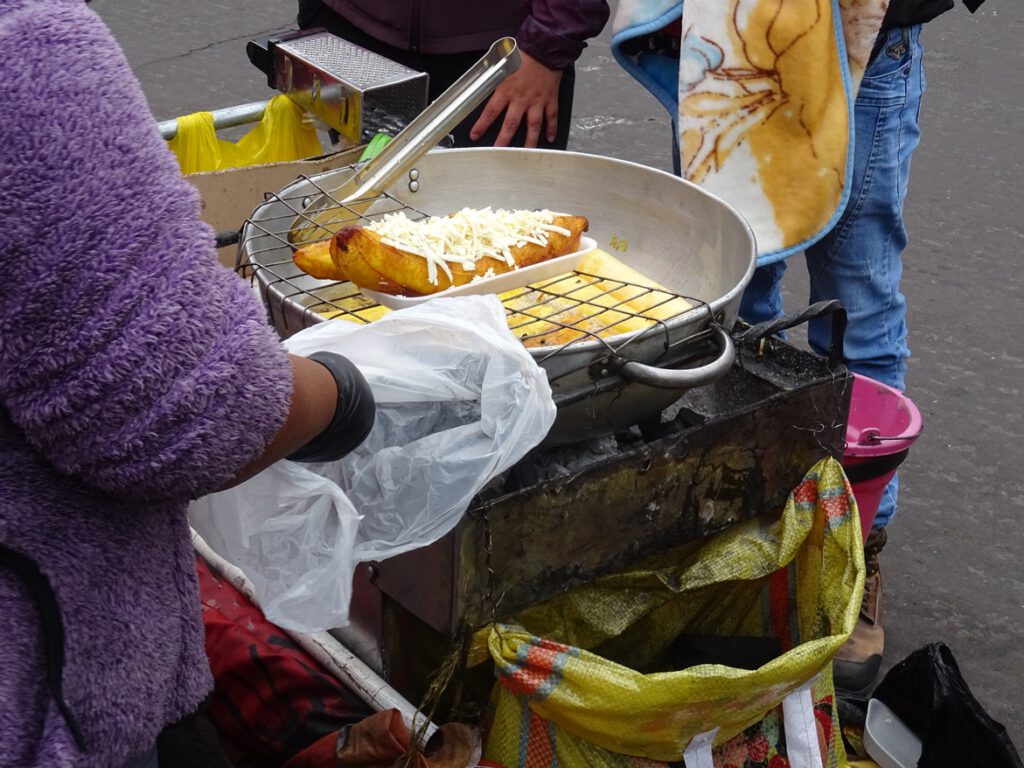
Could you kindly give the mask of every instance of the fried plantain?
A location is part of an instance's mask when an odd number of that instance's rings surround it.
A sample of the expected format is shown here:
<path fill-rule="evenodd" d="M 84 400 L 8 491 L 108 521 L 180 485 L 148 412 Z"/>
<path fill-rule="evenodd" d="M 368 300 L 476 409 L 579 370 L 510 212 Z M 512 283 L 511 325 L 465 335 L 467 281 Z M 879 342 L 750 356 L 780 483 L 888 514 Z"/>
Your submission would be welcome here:
<path fill-rule="evenodd" d="M 484 256 L 462 263 L 447 260 L 440 268 L 427 258 L 395 246 L 370 228 L 359 226 L 346 227 L 331 239 L 330 253 L 336 267 L 358 286 L 391 294 L 412 296 L 427 295 L 470 282 L 475 278 L 499 274 L 578 251 L 582 233 L 588 229 L 589 223 L 585 217 L 556 215 L 551 225 L 568 230 L 568 234 L 558 231 L 548 231 L 546 244 L 528 242 L 509 248 L 514 265 L 500 258 Z"/>
<path fill-rule="evenodd" d="M 297 266 L 312 277 L 320 279 L 342 281 L 347 279 L 344 273 L 332 259 L 330 251 L 330 239 L 310 244 L 296 250 L 292 257 Z"/>

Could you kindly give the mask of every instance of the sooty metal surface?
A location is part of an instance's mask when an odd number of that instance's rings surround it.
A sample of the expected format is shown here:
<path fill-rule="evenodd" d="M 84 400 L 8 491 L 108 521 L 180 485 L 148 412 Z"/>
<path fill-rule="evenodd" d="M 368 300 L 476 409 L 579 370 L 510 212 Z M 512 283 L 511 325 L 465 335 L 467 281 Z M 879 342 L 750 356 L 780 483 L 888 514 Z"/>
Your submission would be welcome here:
<path fill-rule="evenodd" d="M 480 626 L 552 597 L 573 586 L 624 569 L 646 557 L 709 534 L 749 517 L 780 513 L 788 495 L 811 466 L 826 455 L 841 456 L 852 379 L 846 369 L 774 339 L 760 344 L 741 343 L 735 368 L 719 382 L 689 391 L 671 410 L 629 431 L 569 446 L 537 449 L 483 491 L 456 529 L 431 546 L 371 566 L 357 578 L 353 625 L 339 632 L 348 643 L 366 648 L 366 659 L 412 696 L 422 687 L 424 669 L 441 658 L 424 659 L 427 647 L 442 651 L 463 628 Z"/>

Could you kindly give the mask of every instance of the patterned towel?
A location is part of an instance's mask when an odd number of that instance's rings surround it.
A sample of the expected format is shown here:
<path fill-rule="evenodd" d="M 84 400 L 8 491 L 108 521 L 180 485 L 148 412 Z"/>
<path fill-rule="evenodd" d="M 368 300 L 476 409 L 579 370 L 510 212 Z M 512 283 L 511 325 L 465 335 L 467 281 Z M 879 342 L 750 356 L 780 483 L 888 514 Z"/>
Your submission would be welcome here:
<path fill-rule="evenodd" d="M 887 0 L 673 0 L 620 0 L 613 24 L 612 49 L 617 61 L 656 96 L 671 114 L 678 133 L 682 175 L 735 206 L 751 224 L 758 242 L 759 265 L 780 260 L 809 246 L 831 229 L 848 200 L 853 126 L 852 104 L 887 8 Z"/>

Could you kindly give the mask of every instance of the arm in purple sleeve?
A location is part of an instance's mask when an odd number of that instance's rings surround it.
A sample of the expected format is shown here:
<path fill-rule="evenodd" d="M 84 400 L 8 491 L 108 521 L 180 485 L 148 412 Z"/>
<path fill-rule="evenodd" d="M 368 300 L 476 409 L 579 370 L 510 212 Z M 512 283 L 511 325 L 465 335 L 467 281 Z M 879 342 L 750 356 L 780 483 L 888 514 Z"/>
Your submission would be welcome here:
<path fill-rule="evenodd" d="M 0 13 L 0 43 L 5 51 L 0 99 L 0 275 L 0 404 L 31 444 L 59 470 L 107 491 L 126 495 L 184 499 L 215 490 L 258 456 L 286 419 L 292 387 L 291 367 L 249 286 L 216 263 L 211 231 L 199 219 L 199 199 L 159 136 L 138 84 L 106 27 L 80 0 L 11 0 Z"/>

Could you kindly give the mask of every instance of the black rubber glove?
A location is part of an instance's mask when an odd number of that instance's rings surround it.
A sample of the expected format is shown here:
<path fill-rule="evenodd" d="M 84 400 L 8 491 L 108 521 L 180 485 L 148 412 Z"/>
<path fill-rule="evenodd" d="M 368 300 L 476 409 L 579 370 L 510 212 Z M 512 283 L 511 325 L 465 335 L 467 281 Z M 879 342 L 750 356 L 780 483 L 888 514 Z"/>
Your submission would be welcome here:
<path fill-rule="evenodd" d="M 338 392 L 338 403 L 331 423 L 315 438 L 289 456 L 289 460 L 300 462 L 325 462 L 338 460 L 348 454 L 364 441 L 373 427 L 375 418 L 375 401 L 371 390 L 365 378 L 355 365 L 342 355 L 329 352 L 317 352 L 307 357 L 325 366 L 336 380 Z"/>

